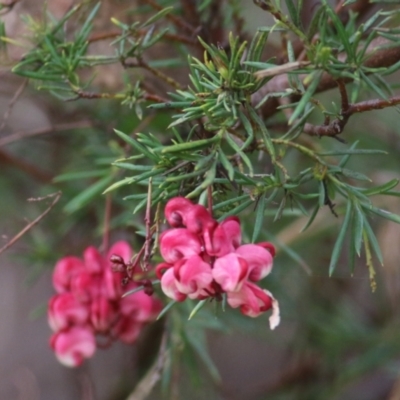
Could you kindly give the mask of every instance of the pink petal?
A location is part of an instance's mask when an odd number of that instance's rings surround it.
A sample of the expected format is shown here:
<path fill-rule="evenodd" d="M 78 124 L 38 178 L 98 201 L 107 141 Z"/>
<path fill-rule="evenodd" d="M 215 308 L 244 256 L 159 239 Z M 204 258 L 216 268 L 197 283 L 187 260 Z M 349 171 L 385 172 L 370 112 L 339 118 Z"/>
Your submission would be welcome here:
<path fill-rule="evenodd" d="M 98 251 L 95 247 L 91 246 L 87 248 L 86 248 L 83 255 L 86 268 L 90 273 L 102 273 L 107 262 L 106 261 Z"/>
<path fill-rule="evenodd" d="M 65 328 L 71 325 L 78 324 L 84 324 L 88 320 L 89 314 L 89 310 L 87 306 L 79 302 L 72 293 L 62 293 L 51 298 L 49 303 L 48 314 L 48 321 L 50 326 L 53 331 L 57 331 Z"/>
<path fill-rule="evenodd" d="M 272 257 L 275 257 L 276 251 L 276 250 L 273 244 L 269 242 L 261 242 L 256 244 L 264 248 L 269 251 Z"/>
<path fill-rule="evenodd" d="M 246 281 L 239 292 L 229 292 L 227 302 L 233 308 L 240 307 L 241 312 L 245 315 L 252 317 L 258 317 L 261 313 L 273 308 L 273 312 L 270 318 L 270 326 L 273 330 L 279 323 L 279 307 L 278 303 L 271 294 L 270 292 L 262 289 L 256 285 Z"/>
<path fill-rule="evenodd" d="M 193 255 L 199 254 L 202 250 L 200 241 L 196 235 L 183 228 L 176 228 L 165 231 L 160 238 L 160 251 L 162 256 L 167 263 L 174 263 L 179 260 L 183 258 L 187 258 Z"/>
<path fill-rule="evenodd" d="M 230 253 L 222 257 L 217 258 L 214 263 L 214 266 L 212 270 L 212 275 L 215 280 L 221 287 L 225 292 L 231 292 L 240 290 L 244 281 L 246 280 L 248 272 L 248 267 L 246 261 L 241 257 L 234 253 Z"/>
<path fill-rule="evenodd" d="M 121 298 L 123 292 L 122 281 L 123 274 L 120 272 L 114 272 L 109 264 L 109 266 L 104 272 L 103 279 L 103 283 L 106 295 L 107 295 L 108 299 L 113 300 L 117 300 Z"/>
<path fill-rule="evenodd" d="M 179 292 L 186 294 L 191 298 L 195 299 L 206 293 L 205 291 L 210 285 L 213 279 L 212 274 L 211 266 L 207 263 L 198 255 L 194 255 L 188 259 L 177 262 L 174 266 L 174 274 L 176 281 L 176 286 Z"/>
<path fill-rule="evenodd" d="M 75 326 L 55 334 L 50 338 L 50 344 L 55 353 L 58 360 L 63 364 L 69 367 L 75 367 L 80 365 L 84 359 L 92 357 L 95 351 L 96 347 L 95 337 L 94 337 L 93 333 L 89 327 L 79 326 Z"/>
<path fill-rule="evenodd" d="M 189 210 L 194 206 L 192 202 L 186 198 L 180 197 L 176 197 L 168 201 L 165 208 L 165 215 L 168 222 L 172 227 L 181 227 L 185 225 L 184 219 Z"/>
<path fill-rule="evenodd" d="M 240 245 L 241 239 L 241 233 L 240 222 L 237 217 L 229 217 L 219 224 L 211 235 L 211 242 L 205 241 L 207 253 L 213 256 L 221 257 L 231 252 L 234 252 L 236 248 Z"/>
<path fill-rule="evenodd" d="M 263 278 L 269 274 L 272 268 L 273 263 L 273 259 L 271 253 L 267 250 L 259 245 L 251 244 L 243 245 L 236 249 L 236 253 L 245 259 L 247 263 L 249 268 L 249 272 L 248 279 L 254 282 L 258 281 Z"/>
<path fill-rule="evenodd" d="M 80 302 L 88 302 L 95 296 L 99 293 L 99 286 L 102 278 L 98 275 L 94 275 L 89 272 L 85 270 L 83 270 L 71 279 L 70 290 Z"/>
<path fill-rule="evenodd" d="M 107 298 L 103 297 L 98 297 L 92 301 L 90 311 L 90 321 L 95 331 L 99 333 L 104 333 L 108 332 L 113 324 L 114 324 L 118 317 L 117 309 L 116 305 L 110 302 Z"/>
<path fill-rule="evenodd" d="M 70 285 L 71 279 L 85 269 L 85 264 L 81 259 L 72 256 L 68 256 L 63 258 L 57 262 L 54 270 L 52 279 L 54 288 L 58 293 L 62 293 L 70 289 Z"/>
<path fill-rule="evenodd" d="M 208 211 L 204 206 L 200 205 L 193 205 L 189 210 L 184 216 L 184 223 L 189 231 L 196 234 L 201 234 L 207 231 L 213 230 L 217 224 L 217 223 L 212 217 Z"/>
<path fill-rule="evenodd" d="M 164 294 L 173 299 L 180 302 L 185 300 L 187 296 L 188 295 L 184 294 L 178 290 L 175 277 L 173 268 L 169 268 L 163 275 L 161 279 L 161 287 Z"/>

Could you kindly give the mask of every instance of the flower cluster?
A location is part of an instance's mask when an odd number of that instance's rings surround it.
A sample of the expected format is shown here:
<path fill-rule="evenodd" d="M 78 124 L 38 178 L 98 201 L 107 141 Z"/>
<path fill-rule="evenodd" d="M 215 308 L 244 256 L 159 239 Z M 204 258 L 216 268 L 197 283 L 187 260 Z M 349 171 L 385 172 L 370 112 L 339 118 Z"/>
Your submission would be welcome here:
<path fill-rule="evenodd" d="M 102 257 L 94 247 L 89 247 L 84 251 L 83 260 L 76 257 L 70 256 L 63 258 L 57 262 L 53 275 L 53 285 L 58 294 L 52 297 L 49 303 L 48 314 L 49 325 L 55 333 L 51 337 L 50 344 L 60 362 L 71 367 L 80 365 L 84 359 L 93 356 L 97 346 L 95 335 L 103 335 L 107 341 L 118 339 L 126 343 L 133 343 L 137 338 L 144 324 L 154 319 L 160 311 L 160 302 L 141 290 L 121 299 L 123 289 L 121 283 L 123 276 L 122 272 L 114 272 L 111 268 L 110 257 L 128 260 L 132 257 L 132 251 L 128 243 L 121 241 L 113 245 L 106 258 Z M 126 285 L 126 289 L 132 289 L 138 286 L 135 282 L 131 282 Z"/>
<path fill-rule="evenodd" d="M 272 330 L 278 325 L 280 320 L 278 303 L 271 293 L 254 284 L 269 274 L 272 268 L 273 258 L 275 251 L 273 245 L 266 242 L 262 243 L 241 245 L 241 231 L 240 222 L 237 217 L 229 217 L 220 223 L 214 220 L 206 208 L 200 205 L 196 205 L 187 199 L 180 197 L 175 197 L 168 202 L 165 209 L 165 215 L 168 222 L 173 228 L 163 232 L 160 238 L 160 252 L 165 262 L 158 265 L 156 269 L 157 275 L 160 279 L 163 292 L 169 297 L 177 301 L 183 301 L 187 298 L 202 300 L 208 298 L 222 299 L 222 294 L 226 294 L 228 304 L 234 308 L 240 307 L 242 313 L 251 317 L 255 317 L 272 308 L 272 314 L 270 318 L 270 326 Z"/>

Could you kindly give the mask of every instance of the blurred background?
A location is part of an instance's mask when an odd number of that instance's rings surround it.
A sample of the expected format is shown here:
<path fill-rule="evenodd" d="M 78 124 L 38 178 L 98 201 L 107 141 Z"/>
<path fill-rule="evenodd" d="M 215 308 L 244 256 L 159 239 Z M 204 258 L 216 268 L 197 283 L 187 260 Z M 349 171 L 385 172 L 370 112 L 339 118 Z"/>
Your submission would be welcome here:
<path fill-rule="evenodd" d="M 116 156 L 117 143 L 113 133 L 114 128 L 129 132 L 148 129 L 161 129 L 169 124 L 166 116 L 154 114 L 140 122 L 132 110 L 109 100 L 63 102 L 35 89 L 9 72 L 9 66 L 3 65 L 0 71 L 0 195 L 1 245 L 5 243 L 48 207 L 49 201 L 27 201 L 61 190 L 63 197 L 46 217 L 11 248 L 0 256 L 0 399 L 9 400 L 110 400 L 127 399 L 135 384 L 143 377 L 157 350 L 164 320 L 146 329 L 136 347 L 116 343 L 108 350 L 99 350 L 93 358 L 77 369 L 68 369 L 58 363 L 48 344 L 50 333 L 46 318 L 46 305 L 53 292 L 51 281 L 52 268 L 57 260 L 67 254 L 80 255 L 89 244 L 100 246 L 105 200 L 101 198 L 78 205 L 70 202 L 95 181 L 97 177 L 71 181 L 53 179 L 66 172 L 105 168 Z M 348 254 L 342 254 L 340 264 L 332 278 L 328 277 L 329 258 L 340 223 L 327 209 L 319 214 L 312 227 L 303 234 L 298 234 L 308 219 L 289 210 L 280 221 L 273 223 L 273 214 L 265 221 L 278 250 L 273 273 L 266 282 L 267 287 L 280 300 L 282 321 L 277 331 L 269 331 L 267 315 L 253 321 L 239 316 L 237 311 L 227 312 L 207 335 L 209 353 L 220 374 L 219 382 L 195 354 L 189 355 L 176 379 L 179 389 L 166 396 L 158 384 L 147 399 L 305 400 L 400 400 L 400 340 L 399 295 L 400 228 L 390 221 L 373 221 L 385 262 L 383 267 L 376 265 L 376 291 L 371 290 L 369 272 L 362 257 L 351 276 L 348 266 Z M 357 169 L 370 177 L 376 185 L 400 176 L 400 132 L 398 108 L 393 108 L 355 116 L 347 126 L 344 136 L 349 143 L 360 139 L 360 147 L 387 150 L 388 156 L 357 158 Z M 130 207 L 115 200 L 113 211 L 112 240 L 123 238 L 132 242 L 141 241 L 133 234 L 142 224 Z M 3 17 L 9 37 L 27 34 L 21 15 L 28 13 L 39 19 L 43 5 L 37 0 L 20 0 Z M 117 91 L 130 76 L 116 66 L 106 66 L 96 75 L 95 85 L 103 90 Z M 103 1 L 96 25 L 108 27 L 110 15 L 122 18 L 132 16 L 132 1 Z M 245 26 L 251 31 L 272 21 L 250 2 L 243 1 Z M 49 11 L 59 19 L 75 2 L 67 0 L 52 0 L 48 5 Z M 399 198 L 381 198 L 377 195 L 373 203 L 396 213 L 400 213 Z M 24 54 L 24 49 L 10 46 L 11 58 L 17 60 Z M 318 2 L 304 1 L 304 19 Z M 109 43 L 98 42 L 96 52 L 110 53 Z M 320 95 L 321 101 L 328 102 L 338 94 L 328 91 Z M 272 40 L 271 48 L 279 47 L 279 36 Z M 193 382 L 191 368 L 197 368 L 198 376 Z M 292 159 L 294 167 L 303 160 Z M 253 221 L 244 219 L 244 228 Z M 372 6 L 365 15 L 375 12 Z M 129 400 L 145 398 L 138 395 Z M 165 47 L 157 51 L 169 52 Z"/>

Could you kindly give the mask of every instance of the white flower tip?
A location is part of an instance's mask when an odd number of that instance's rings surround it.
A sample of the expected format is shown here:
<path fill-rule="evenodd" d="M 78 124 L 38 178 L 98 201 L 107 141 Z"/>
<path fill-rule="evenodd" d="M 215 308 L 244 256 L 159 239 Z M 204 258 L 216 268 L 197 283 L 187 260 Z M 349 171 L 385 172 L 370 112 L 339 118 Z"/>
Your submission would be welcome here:
<path fill-rule="evenodd" d="M 277 300 L 275 299 L 271 293 L 267 291 L 268 295 L 271 297 L 272 301 L 272 313 L 270 317 L 269 318 L 270 329 L 273 330 L 279 325 L 280 321 L 280 313 L 279 304 Z"/>

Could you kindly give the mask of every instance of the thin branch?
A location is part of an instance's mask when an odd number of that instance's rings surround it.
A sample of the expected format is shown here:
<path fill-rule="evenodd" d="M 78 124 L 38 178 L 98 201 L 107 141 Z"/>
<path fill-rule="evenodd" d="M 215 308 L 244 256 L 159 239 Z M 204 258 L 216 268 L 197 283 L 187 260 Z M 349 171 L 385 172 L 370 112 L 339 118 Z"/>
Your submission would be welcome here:
<path fill-rule="evenodd" d="M 31 131 L 23 131 L 17 132 L 0 139 L 0 148 L 11 143 L 24 139 L 35 136 L 61 131 L 76 129 L 84 128 L 88 128 L 92 126 L 92 123 L 89 121 L 81 121 L 77 122 L 59 124 L 45 128 L 36 129 Z"/>
<path fill-rule="evenodd" d="M 4 150 L 0 150 L 0 163 L 7 164 L 20 170 L 27 174 L 36 180 L 45 184 L 49 183 L 54 176 L 43 170 L 22 159 L 10 154 Z"/>
<path fill-rule="evenodd" d="M 145 216 L 144 220 L 146 229 L 146 234 L 144 246 L 143 271 L 147 271 L 149 266 L 151 254 L 151 245 L 153 232 L 152 234 L 151 229 L 151 215 L 152 193 L 152 177 L 150 177 L 149 180 L 148 188 L 147 203 Z"/>
<path fill-rule="evenodd" d="M 172 14 L 168 14 L 164 17 L 169 20 L 178 28 L 180 28 L 187 32 L 192 34 L 194 33 L 196 28 L 195 28 L 189 24 L 184 20 Z M 156 10 L 159 11 L 163 9 L 163 7 L 152 0 L 145 0 L 146 3 Z"/>
<path fill-rule="evenodd" d="M 154 363 L 149 369 L 145 375 L 136 386 L 134 390 L 128 397 L 126 400 L 142 400 L 146 399 L 153 389 L 156 384 L 161 378 L 161 373 L 168 358 L 169 354 L 167 348 L 167 340 L 168 334 L 166 329 L 165 329 L 162 337 L 159 352 L 157 358 Z"/>
<path fill-rule="evenodd" d="M 105 197 L 105 203 L 104 218 L 103 235 L 102 250 L 104 255 L 106 256 L 109 248 L 110 225 L 111 212 L 112 206 L 112 198 L 110 193 L 108 193 Z"/>
<path fill-rule="evenodd" d="M 159 70 L 152 67 L 148 64 L 141 58 L 138 57 L 134 60 L 122 60 L 122 66 L 125 68 L 129 68 L 140 67 L 148 71 L 161 80 L 165 82 L 176 89 L 182 89 L 182 86 L 176 81 L 174 79 L 163 73 Z"/>
<path fill-rule="evenodd" d="M 33 221 L 27 225 L 16 235 L 5 245 L 0 249 L 0 254 L 2 253 L 13 245 L 27 232 L 31 229 L 43 219 L 51 210 L 57 203 L 63 193 L 59 192 L 54 193 L 47 196 L 35 199 L 28 199 L 28 201 L 40 201 L 49 198 L 54 197 L 54 199 L 48 208 Z"/>
<path fill-rule="evenodd" d="M 14 106 L 24 91 L 28 83 L 28 79 L 25 79 L 19 87 L 12 98 L 8 104 L 7 108 L 3 116 L 2 122 L 0 125 L 0 132 L 3 130 L 6 125 L 8 120 L 11 115 L 12 110 Z"/>
<path fill-rule="evenodd" d="M 311 136 L 326 136 L 335 137 L 342 132 L 349 119 L 353 114 L 375 110 L 386 108 L 400 104 L 400 96 L 395 96 L 387 100 L 379 99 L 368 100 L 353 104 L 347 104 L 347 108 L 343 109 L 343 96 L 342 99 L 342 111 L 340 117 L 334 120 L 329 125 L 313 125 L 307 122 L 303 128 L 303 132 Z"/>

